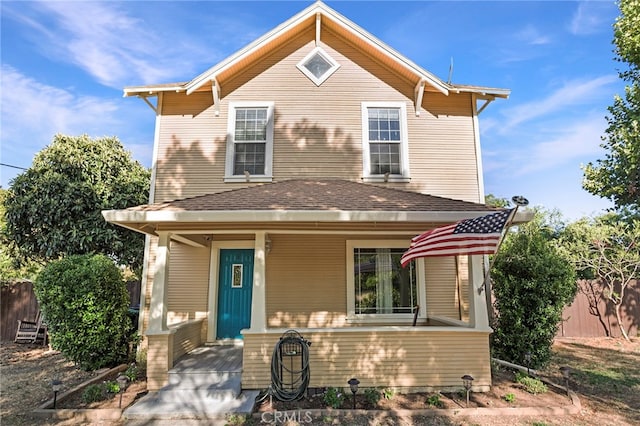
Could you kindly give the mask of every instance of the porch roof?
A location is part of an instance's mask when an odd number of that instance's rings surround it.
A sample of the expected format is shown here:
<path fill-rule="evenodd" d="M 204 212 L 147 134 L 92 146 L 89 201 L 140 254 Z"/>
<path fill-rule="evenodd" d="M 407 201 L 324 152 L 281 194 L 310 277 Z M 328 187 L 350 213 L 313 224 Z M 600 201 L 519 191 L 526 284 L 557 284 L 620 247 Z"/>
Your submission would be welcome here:
<path fill-rule="evenodd" d="M 102 212 L 107 221 L 141 232 L 154 235 L 157 229 L 181 228 L 186 224 L 194 224 L 199 227 L 205 227 L 209 224 L 252 224 L 274 222 L 297 223 L 361 223 L 365 222 L 386 223 L 447 223 L 484 215 L 499 209 L 480 204 L 370 184 L 341 180 L 305 180 L 301 179 L 270 183 L 176 200 L 143 205 L 121 210 L 106 210 Z"/>

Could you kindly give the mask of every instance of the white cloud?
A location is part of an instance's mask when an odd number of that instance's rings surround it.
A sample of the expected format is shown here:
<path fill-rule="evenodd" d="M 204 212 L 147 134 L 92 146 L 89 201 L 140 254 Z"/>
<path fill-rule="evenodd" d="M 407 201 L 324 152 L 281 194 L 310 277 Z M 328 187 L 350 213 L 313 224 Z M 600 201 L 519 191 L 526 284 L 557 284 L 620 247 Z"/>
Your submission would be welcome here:
<path fill-rule="evenodd" d="M 175 74 L 175 66 L 185 67 L 181 60 L 171 67 L 167 64 L 155 64 L 152 56 L 159 49 L 167 48 L 141 20 L 129 16 L 115 4 L 75 2 L 46 2 L 46 7 L 57 19 L 61 31 L 50 40 L 67 56 L 69 60 L 97 78 L 100 83 L 112 87 L 120 88 L 130 82 L 142 78 L 144 83 L 162 81 L 170 75 Z"/>
<path fill-rule="evenodd" d="M 588 1 L 579 3 L 577 8 L 572 18 L 568 29 L 571 34 L 578 35 L 587 35 L 597 33 L 604 30 L 612 31 L 611 27 L 613 23 L 610 20 L 608 11 L 613 7 L 615 7 L 613 2 Z"/>
<path fill-rule="evenodd" d="M 548 44 L 552 41 L 549 36 L 541 34 L 533 25 L 528 25 L 516 34 L 516 38 L 528 45 L 544 45 Z"/>
<path fill-rule="evenodd" d="M 6 65 L 2 65 L 1 71 L 2 85 L 0 104 L 2 110 L 1 114 L 2 132 L 1 136 L 3 161 L 18 161 L 20 166 L 29 166 L 32 156 L 48 144 L 56 133 L 78 134 L 85 133 L 99 136 L 108 135 L 110 130 L 119 122 L 115 117 L 118 107 L 114 102 L 92 96 L 79 96 L 69 91 L 43 84 Z M 28 158 L 15 158 L 19 154 L 31 156 Z"/>
<path fill-rule="evenodd" d="M 141 18 L 133 17 L 125 8 L 134 6 L 126 3 L 73 2 L 42 2 L 30 9 L 20 10 L 16 8 L 8 11 L 11 18 L 20 21 L 32 30 L 31 37 L 45 55 L 57 61 L 68 62 L 82 69 L 103 85 L 119 89 L 126 85 L 158 83 L 191 78 L 194 73 L 197 62 L 205 58 L 219 59 L 221 55 L 215 53 L 215 48 L 201 43 L 191 35 L 188 42 L 181 39 L 181 35 L 170 32 L 160 32 L 163 25 L 153 26 Z M 143 2 L 137 6 L 149 9 L 153 4 Z M 144 17 L 144 10 L 139 14 Z"/>
<path fill-rule="evenodd" d="M 262 26 L 257 16 L 240 12 L 235 7 L 224 13 L 219 11 L 230 6 L 222 2 L 213 7 L 205 2 L 194 7 L 194 11 L 188 10 L 179 3 L 163 3 L 161 8 L 156 7 L 154 2 L 122 2 L 46 1 L 11 3 L 3 6 L 3 18 L 15 20 L 28 30 L 27 36 L 44 56 L 49 57 L 52 61 L 71 64 L 81 69 L 105 86 L 120 89 L 125 86 L 144 84 L 154 84 L 189 80 L 260 35 Z M 201 28 L 202 32 L 194 35 L 193 28 Z M 198 9 L 207 10 L 202 15 L 198 14 Z"/>
<path fill-rule="evenodd" d="M 604 133 L 606 126 L 606 121 L 603 115 L 599 113 L 595 113 L 578 121 L 571 123 L 556 130 L 556 136 L 550 139 L 539 142 L 521 154 L 523 160 L 527 160 L 517 173 L 522 175 L 556 167 L 573 162 L 579 164 L 579 159 L 591 158 L 601 151 L 601 137 Z"/>
<path fill-rule="evenodd" d="M 541 122 L 520 131 L 510 138 L 520 141 L 509 147 L 504 146 L 498 151 L 487 150 L 483 152 L 484 168 L 485 172 L 501 171 L 513 176 L 530 175 L 560 167 L 572 167 L 579 168 L 580 163 L 598 157 L 602 151 L 600 147 L 601 139 L 607 124 L 603 113 L 593 112 L 572 121 L 566 118 L 557 122 Z"/>
<path fill-rule="evenodd" d="M 565 110 L 570 106 L 579 105 L 584 106 L 588 101 L 605 95 L 611 98 L 613 91 L 609 86 L 618 81 L 617 76 L 613 75 L 606 75 L 590 80 L 573 80 L 568 82 L 561 87 L 544 98 L 521 104 L 515 107 L 502 110 L 502 113 L 506 118 L 498 131 L 503 134 L 509 132 L 514 128 L 532 120 Z"/>

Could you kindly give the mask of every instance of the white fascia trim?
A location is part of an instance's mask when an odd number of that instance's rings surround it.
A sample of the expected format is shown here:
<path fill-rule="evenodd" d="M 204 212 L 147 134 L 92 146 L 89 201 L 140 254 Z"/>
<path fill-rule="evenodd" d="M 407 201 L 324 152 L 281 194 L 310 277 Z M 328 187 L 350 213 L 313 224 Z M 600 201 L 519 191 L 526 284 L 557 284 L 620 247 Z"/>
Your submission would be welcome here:
<path fill-rule="evenodd" d="M 491 100 L 498 98 L 508 99 L 510 95 L 511 91 L 510 89 L 490 88 L 480 87 L 474 88 L 470 87 L 466 87 L 452 86 L 451 91 L 455 93 L 473 93 L 478 95 L 478 99 Z"/>
<path fill-rule="evenodd" d="M 184 86 L 181 84 L 171 86 L 139 86 L 125 87 L 123 90 L 123 97 L 142 96 L 154 96 L 161 92 L 166 92 L 173 91 L 177 92 L 184 91 Z"/>
<path fill-rule="evenodd" d="M 115 210 L 104 210 L 101 215 L 109 222 L 116 223 L 149 223 L 212 222 L 228 223 L 239 222 L 267 222 L 272 221 L 295 222 L 394 222 L 398 221 L 407 222 L 433 222 L 450 223 L 465 219 L 478 217 L 491 213 L 487 211 L 467 212 L 444 211 L 428 212 L 386 211 L 319 211 L 297 210 L 271 210 L 267 211 L 245 210 L 215 211 L 145 211 Z"/>

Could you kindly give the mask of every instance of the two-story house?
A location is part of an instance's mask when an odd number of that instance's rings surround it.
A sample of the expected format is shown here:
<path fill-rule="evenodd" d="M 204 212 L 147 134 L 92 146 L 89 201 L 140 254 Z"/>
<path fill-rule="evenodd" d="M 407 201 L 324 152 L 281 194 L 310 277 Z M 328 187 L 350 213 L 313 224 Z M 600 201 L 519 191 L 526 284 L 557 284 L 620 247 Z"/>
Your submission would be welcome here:
<path fill-rule="evenodd" d="M 321 2 L 316 2 L 241 50 L 187 82 L 124 88 L 125 96 L 143 98 L 156 113 L 151 199 L 148 205 L 104 212 L 105 220 L 146 234 L 140 326 L 147 347 L 148 389 L 155 390 L 167 383 L 167 372 L 179 356 L 202 344 L 243 342 L 242 387 L 261 390 L 269 385 L 272 348 L 284 331 L 294 328 L 313 343 L 310 350 L 311 387 L 344 386 L 349 377 L 358 376 L 363 386 L 384 386 L 408 389 L 459 387 L 461 375 L 472 374 L 476 390 L 487 390 L 491 383 L 487 305 L 482 287 L 486 264 L 480 255 L 419 258 L 403 269 L 399 260 L 415 235 L 442 225 L 492 212 L 484 203 L 478 115 L 492 100 L 508 98 L 509 90 L 445 83 Z"/>

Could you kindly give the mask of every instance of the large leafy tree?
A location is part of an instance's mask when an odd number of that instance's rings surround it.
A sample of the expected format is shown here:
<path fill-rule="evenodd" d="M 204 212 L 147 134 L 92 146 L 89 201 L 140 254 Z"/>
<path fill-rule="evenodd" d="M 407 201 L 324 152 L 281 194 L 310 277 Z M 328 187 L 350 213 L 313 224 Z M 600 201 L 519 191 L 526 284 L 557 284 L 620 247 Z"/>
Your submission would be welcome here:
<path fill-rule="evenodd" d="M 585 279 L 581 289 L 590 298 L 591 312 L 602 320 L 602 314 L 598 309 L 598 303 L 600 299 L 605 299 L 614 312 L 619 328 L 623 337 L 629 341 L 628 333 L 622 320 L 621 310 L 625 303 L 629 287 L 640 278 L 640 222 L 627 222 L 619 219 L 617 215 L 610 214 L 591 219 L 583 219 L 571 224 L 563 231 L 559 244 L 572 260 L 580 278 Z"/>
<path fill-rule="evenodd" d="M 4 202 L 6 225 L 3 236 L 15 259 L 22 261 L 32 260 L 43 263 L 68 255 L 94 253 L 103 253 L 121 264 L 128 265 L 137 270 L 141 267 L 144 241 L 140 234 L 107 223 L 100 214 L 103 209 L 120 209 L 148 202 L 150 172 L 131 157 L 116 137 L 91 138 L 87 135 L 69 136 L 57 134 L 52 143 L 37 154 L 31 167 L 12 181 Z"/>
<path fill-rule="evenodd" d="M 19 266 L 14 263 L 7 245 L 6 242 L 0 240 L 0 285 L 7 285 L 16 280 L 23 279 L 34 280 L 40 269 L 40 265 L 32 262 L 27 262 L 20 266 Z M 6 224 L 4 208 L 4 201 L 7 195 L 8 191 L 5 189 L 0 188 L 0 234 L 3 233 L 6 228 Z"/>
<path fill-rule="evenodd" d="M 585 166 L 583 187 L 592 194 L 611 199 L 617 208 L 625 208 L 632 214 L 640 214 L 640 0 L 620 0 L 619 5 L 621 13 L 614 25 L 614 39 L 616 59 L 628 67 L 619 71 L 620 77 L 630 83 L 626 86 L 624 97 L 617 95 L 614 99 L 613 105 L 608 108 L 610 114 L 607 118 L 608 126 L 601 146 L 607 151 L 604 159 L 597 160 L 596 164 L 590 163 Z"/>

